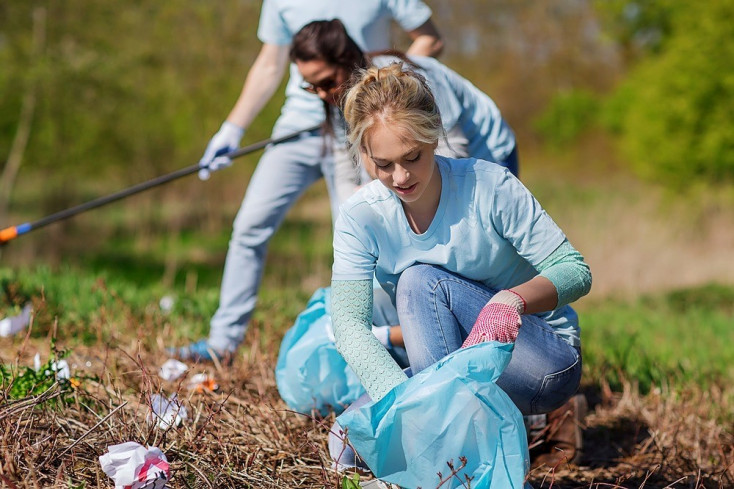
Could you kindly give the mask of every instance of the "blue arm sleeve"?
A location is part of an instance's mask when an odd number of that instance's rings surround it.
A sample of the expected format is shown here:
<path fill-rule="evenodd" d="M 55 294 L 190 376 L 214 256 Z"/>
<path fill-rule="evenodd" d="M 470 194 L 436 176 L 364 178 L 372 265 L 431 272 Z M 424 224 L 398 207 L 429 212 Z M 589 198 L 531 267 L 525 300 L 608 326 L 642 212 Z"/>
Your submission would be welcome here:
<path fill-rule="evenodd" d="M 408 378 L 371 331 L 373 303 L 373 280 L 332 280 L 331 304 L 332 322 L 337 349 L 357 375 L 371 398 L 377 402 L 393 388 Z"/>
<path fill-rule="evenodd" d="M 592 279 L 589 267 L 584 261 L 583 257 L 566 239 L 555 251 L 539 264 L 538 269 L 539 273 L 553 283 L 558 293 L 558 301 L 557 308 L 561 307 L 575 301 L 588 293 L 591 287 Z"/>

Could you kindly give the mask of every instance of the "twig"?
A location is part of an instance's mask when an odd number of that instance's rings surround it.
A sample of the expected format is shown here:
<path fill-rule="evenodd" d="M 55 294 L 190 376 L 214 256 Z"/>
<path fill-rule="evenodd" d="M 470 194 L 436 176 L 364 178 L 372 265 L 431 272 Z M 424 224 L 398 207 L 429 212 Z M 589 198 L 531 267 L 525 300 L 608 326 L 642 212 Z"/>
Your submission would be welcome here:
<path fill-rule="evenodd" d="M 112 416 L 119 410 L 127 404 L 127 401 L 125 401 L 117 407 L 97 423 L 74 442 L 62 452 L 59 454 L 59 458 L 61 457 L 69 451 L 88 435 Z"/>

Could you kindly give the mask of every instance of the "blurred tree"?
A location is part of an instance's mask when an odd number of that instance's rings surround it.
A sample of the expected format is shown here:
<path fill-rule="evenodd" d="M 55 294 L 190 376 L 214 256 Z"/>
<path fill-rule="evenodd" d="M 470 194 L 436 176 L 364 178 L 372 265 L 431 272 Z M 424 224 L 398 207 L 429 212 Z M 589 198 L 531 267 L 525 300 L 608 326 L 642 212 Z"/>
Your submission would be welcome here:
<path fill-rule="evenodd" d="M 607 31 L 613 40 L 621 45 L 629 62 L 647 54 L 658 52 L 662 49 L 670 36 L 672 27 L 672 17 L 676 8 L 676 4 L 667 0 L 595 0 L 595 6 L 605 24 Z"/>
<path fill-rule="evenodd" d="M 601 105 L 600 96 L 584 89 L 578 89 L 561 92 L 553 98 L 546 109 L 535 121 L 534 127 L 543 137 L 545 142 L 549 143 L 552 148 L 558 150 L 565 150 L 586 130 L 596 124 L 598 111 Z"/>
<path fill-rule="evenodd" d="M 17 130 L 23 95 L 34 82 L 37 88 L 37 105 L 19 184 L 27 182 L 22 176 L 43 169 L 52 177 L 43 184 L 50 194 L 55 186 L 60 194 L 72 194 L 76 178 L 93 179 L 114 189 L 194 162 L 237 96 L 248 67 L 260 46 L 255 34 L 261 3 L 253 0 L 216 2 L 173 0 L 164 3 L 146 0 L 111 3 L 98 0 L 0 2 L 0 91 L 10 96 L 0 97 L 0 161 L 5 159 Z M 586 0 L 550 0 L 546 2 L 495 0 L 427 0 L 448 43 L 444 60 L 492 96 L 516 131 L 523 147 L 530 145 L 533 132 L 530 122 L 556 93 L 581 88 L 600 92 L 613 85 L 620 68 L 615 46 L 602 40 L 597 15 Z M 32 62 L 32 11 L 39 6 L 48 9 L 46 49 Z M 280 101 L 275 98 L 261 117 L 264 122 L 248 131 L 253 140 L 268 135 Z M 408 45 L 401 40 L 397 47 Z"/>
<path fill-rule="evenodd" d="M 26 150 L 34 117 L 37 98 L 37 81 L 31 77 L 28 81 L 23 97 L 17 126 L 8 155 L 7 160 L 0 174 L 0 222 L 5 222 L 13 188 Z M 33 12 L 33 29 L 31 55 L 32 63 L 38 63 L 43 51 L 46 31 L 46 9 L 41 7 L 36 7 Z"/>
<path fill-rule="evenodd" d="M 541 2 L 529 0 L 427 0 L 435 12 L 438 27 L 447 39 L 443 60 L 491 96 L 517 134 L 520 148 L 527 148 L 537 142 L 537 132 L 533 122 L 544 110 L 557 94 L 564 94 L 580 89 L 592 93 L 603 93 L 613 88 L 622 69 L 618 45 L 603 37 L 603 31 L 593 4 L 585 0 L 549 0 Z"/>
<path fill-rule="evenodd" d="M 734 2 L 727 0 L 710 0 L 693 4 L 676 2 L 632 2 L 631 5 L 649 5 L 656 14 L 651 21 L 640 23 L 634 19 L 629 28 L 646 31 L 655 26 L 660 35 L 655 47 L 642 56 L 611 99 L 606 115 L 608 126 L 620 132 L 622 148 L 640 175 L 679 189 L 695 181 L 711 183 L 734 183 L 734 23 Z M 624 38 L 635 38 L 632 33 Z"/>

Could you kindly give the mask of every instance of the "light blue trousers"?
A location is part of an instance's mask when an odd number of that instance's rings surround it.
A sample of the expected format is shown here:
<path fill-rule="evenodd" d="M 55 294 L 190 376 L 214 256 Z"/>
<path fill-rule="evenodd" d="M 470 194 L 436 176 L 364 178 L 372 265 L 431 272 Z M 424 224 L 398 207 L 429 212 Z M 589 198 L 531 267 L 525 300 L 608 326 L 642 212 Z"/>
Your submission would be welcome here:
<path fill-rule="evenodd" d="M 263 273 L 268 243 L 283 221 L 287 212 L 308 187 L 324 176 L 331 200 L 332 215 L 337 216 L 338 204 L 335 199 L 331 144 L 324 145 L 324 140 L 318 132 L 304 133 L 296 139 L 267 147 L 253 174 L 235 220 L 226 258 L 221 286 L 219 306 L 210 323 L 209 343 L 212 348 L 222 351 L 234 351 L 243 340 L 248 323 L 255 307 Z M 276 138 L 284 134 L 273 134 Z"/>

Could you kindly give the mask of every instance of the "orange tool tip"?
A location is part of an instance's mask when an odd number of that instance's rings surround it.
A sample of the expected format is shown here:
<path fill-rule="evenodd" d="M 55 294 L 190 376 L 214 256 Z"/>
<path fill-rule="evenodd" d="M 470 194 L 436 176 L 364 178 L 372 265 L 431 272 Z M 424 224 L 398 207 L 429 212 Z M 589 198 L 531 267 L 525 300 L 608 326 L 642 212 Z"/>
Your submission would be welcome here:
<path fill-rule="evenodd" d="M 11 227 L 0 230 L 0 242 L 6 242 L 11 240 L 17 237 L 18 233 L 17 229 L 14 225 L 13 227 Z"/>

